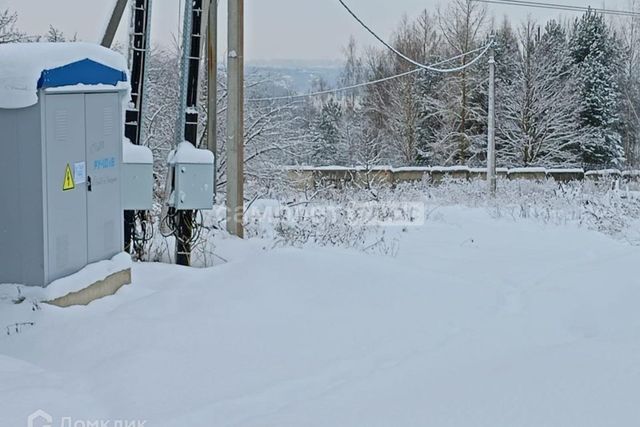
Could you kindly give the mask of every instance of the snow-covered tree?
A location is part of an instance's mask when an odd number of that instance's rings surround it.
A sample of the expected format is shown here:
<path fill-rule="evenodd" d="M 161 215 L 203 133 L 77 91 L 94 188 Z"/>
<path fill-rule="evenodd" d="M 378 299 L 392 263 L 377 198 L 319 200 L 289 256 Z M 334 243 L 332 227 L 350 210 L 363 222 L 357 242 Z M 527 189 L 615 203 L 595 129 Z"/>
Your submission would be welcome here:
<path fill-rule="evenodd" d="M 580 102 L 579 107 L 581 128 L 591 136 L 582 139 L 581 153 L 583 162 L 587 165 L 604 165 L 621 166 L 624 161 L 624 151 L 619 131 L 620 119 L 619 111 L 621 95 L 618 80 L 622 51 L 619 40 L 610 29 L 602 15 L 589 11 L 575 22 L 573 35 L 571 41 L 571 55 L 577 67 L 575 78 L 580 91 Z"/>
<path fill-rule="evenodd" d="M 263 183 L 276 178 L 282 165 L 300 163 L 309 148 L 310 134 L 309 127 L 305 127 L 304 112 L 301 105 L 288 101 L 274 101 L 252 102 L 251 99 L 283 95 L 291 90 L 282 87 L 272 75 L 252 74 L 247 77 L 246 85 L 245 130 L 245 155 L 246 173 L 248 184 L 258 181 Z M 143 122 L 145 138 L 143 144 L 149 146 L 154 153 L 157 197 L 161 198 L 163 194 L 164 179 L 166 175 L 166 159 L 176 140 L 175 128 L 177 119 L 179 96 L 179 77 L 175 70 L 179 68 L 180 55 L 174 45 L 173 49 L 156 49 L 151 53 L 148 65 L 149 83 L 147 90 L 147 106 Z M 218 123 L 217 130 L 218 150 L 217 155 L 218 171 L 218 191 L 224 192 L 226 181 L 226 131 L 227 96 L 226 75 L 224 68 L 218 71 Z M 207 106 L 206 99 L 207 87 L 204 83 L 201 88 L 199 146 L 205 145 Z"/>
<path fill-rule="evenodd" d="M 529 22 L 516 32 L 506 18 L 495 30 L 497 139 L 499 162 L 505 165 L 584 166 L 621 166 L 624 158 L 623 144 L 629 157 L 640 150 L 640 88 L 640 68 L 635 65 L 640 54 L 633 54 L 640 44 L 632 26 L 622 31 L 626 51 L 621 50 L 622 44 L 601 16 L 590 12 L 570 26 L 551 21 L 541 27 Z M 433 165 L 484 165 L 486 160 L 488 70 L 486 58 L 460 72 L 448 74 L 420 71 L 342 94 L 317 97 L 294 108 L 304 125 L 298 132 L 316 142 L 301 146 L 304 153 L 297 154 L 308 162 L 355 164 L 369 163 L 374 159 L 381 164 L 406 165 L 427 163 Z M 482 4 L 468 0 L 452 0 L 434 15 L 425 11 L 417 18 L 404 17 L 389 42 L 407 56 L 422 63 L 433 63 L 482 47 L 489 39 L 486 10 Z M 337 86 L 348 86 L 366 81 L 382 79 L 413 70 L 416 66 L 381 47 L 360 52 L 351 40 L 345 50 L 345 65 Z M 442 64 L 444 68 L 468 64 L 476 55 L 469 55 Z M 323 82 L 315 90 L 326 90 L 331 86 Z M 290 123 L 286 123 L 282 132 L 291 132 Z M 342 148 L 334 149 L 337 140 Z"/>
<path fill-rule="evenodd" d="M 519 38 L 517 33 L 512 27 L 506 16 L 502 23 L 495 32 L 494 37 L 495 42 L 494 47 L 496 66 L 496 84 L 498 92 L 501 88 L 510 86 L 515 80 L 521 57 L 521 53 L 519 48 L 520 44 Z M 500 100 L 500 96 L 498 96 L 498 101 Z"/>
<path fill-rule="evenodd" d="M 621 76 L 622 107 L 621 112 L 621 132 L 627 165 L 631 167 L 638 167 L 640 163 L 640 16 L 636 16 L 621 18 L 619 33 L 621 37 L 624 49 L 624 54 L 622 59 Z M 637 13 L 640 12 L 640 0 L 629 0 L 628 9 Z"/>
<path fill-rule="evenodd" d="M 16 25 L 18 17 L 17 13 L 12 12 L 8 10 L 3 10 L 5 11 L 0 11 L 0 44 L 7 43 L 13 43 L 17 42 L 24 41 L 26 37 L 25 33 L 22 32 L 17 29 Z"/>
<path fill-rule="evenodd" d="M 431 134 L 425 131 L 428 112 L 424 112 L 431 94 L 425 90 L 429 87 L 425 82 L 425 72 L 419 72 L 395 79 L 367 88 L 363 103 L 368 115 L 368 123 L 378 128 L 379 134 L 372 139 L 383 142 L 381 147 L 385 154 L 386 163 L 409 165 L 414 164 L 424 155 L 425 147 L 432 143 Z M 438 50 L 440 39 L 434 17 L 425 11 L 414 21 L 404 18 L 397 29 L 392 40 L 394 47 L 408 56 L 423 63 L 436 61 L 440 54 Z M 411 71 L 416 67 L 392 53 L 385 52 L 370 52 L 366 62 L 369 72 L 369 80 L 378 79 Z"/>
<path fill-rule="evenodd" d="M 344 150 L 342 131 L 343 110 L 341 106 L 334 98 L 330 98 L 322 107 L 317 123 L 315 125 L 316 134 L 315 141 L 315 148 L 313 158 L 314 164 L 323 165 L 339 164 Z"/>
<path fill-rule="evenodd" d="M 365 81 L 364 69 L 361 58 L 358 54 L 357 45 L 355 39 L 351 37 L 348 44 L 344 49 L 345 63 L 338 80 L 338 86 L 345 87 L 356 85 Z M 357 99 L 359 98 L 361 91 L 356 89 L 343 94 L 346 104 L 347 114 L 354 111 L 357 106 Z"/>
<path fill-rule="evenodd" d="M 73 42 L 77 41 L 78 38 L 76 33 L 70 40 L 61 30 L 57 28 L 50 24 L 49 30 L 45 37 L 47 42 L 66 42 L 68 41 Z"/>
<path fill-rule="evenodd" d="M 66 41 L 66 38 L 63 32 L 52 25 L 49 25 L 49 30 L 46 36 L 46 40 L 49 42 L 62 42 Z"/>
<path fill-rule="evenodd" d="M 444 75 L 433 73 L 422 72 L 418 74 L 416 83 L 419 93 L 419 106 L 420 110 L 417 127 L 419 156 L 420 163 L 435 165 L 446 164 L 451 162 L 450 155 L 452 151 L 452 144 L 455 144 L 452 138 L 447 138 L 446 135 L 452 135 L 451 131 L 444 130 L 450 122 L 443 113 L 446 109 L 446 102 L 440 96 L 436 96 L 438 89 L 443 83 Z"/>
<path fill-rule="evenodd" d="M 441 137 L 455 141 L 456 145 L 454 156 L 457 163 L 466 164 L 474 157 L 473 148 L 477 140 L 486 139 L 481 134 L 484 130 L 482 123 L 486 121 L 486 108 L 481 104 L 482 99 L 478 96 L 478 89 L 486 78 L 486 67 L 477 66 L 472 68 L 467 68 L 445 79 L 440 90 L 441 94 L 446 94 L 446 115 L 449 122 L 445 127 L 445 134 Z M 439 11 L 438 18 L 441 32 L 446 44 L 446 56 L 451 57 L 471 51 L 485 42 L 486 6 L 481 3 L 470 0 L 451 0 L 444 10 Z M 465 65 L 474 57 L 464 56 L 456 64 Z"/>
<path fill-rule="evenodd" d="M 522 26 L 519 39 L 520 51 L 516 53 L 518 61 L 514 64 L 513 73 L 506 78 L 499 78 L 500 106 L 498 124 L 499 158 L 504 166 L 576 166 L 579 143 L 584 136 L 578 124 L 578 112 L 575 107 L 579 101 L 572 76 L 572 65 L 568 50 L 565 32 L 560 25 L 553 21 L 548 23 L 542 36 L 536 22 L 529 19 Z"/>

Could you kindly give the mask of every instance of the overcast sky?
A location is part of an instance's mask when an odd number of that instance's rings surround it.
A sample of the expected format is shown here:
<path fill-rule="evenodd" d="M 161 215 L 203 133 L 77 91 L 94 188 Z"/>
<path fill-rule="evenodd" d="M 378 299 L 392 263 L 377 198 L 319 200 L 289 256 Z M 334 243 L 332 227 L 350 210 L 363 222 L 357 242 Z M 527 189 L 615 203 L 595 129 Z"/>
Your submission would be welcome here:
<path fill-rule="evenodd" d="M 337 0 L 245 0 L 246 24 L 246 56 L 248 61 L 275 59 L 333 60 L 341 58 L 341 49 L 352 34 L 362 45 L 373 44 L 371 37 L 354 22 L 341 7 Z M 45 33 L 50 23 L 69 34 L 77 33 L 82 40 L 95 41 L 99 39 L 111 11 L 113 0 L 0 0 L 0 8 L 9 8 L 18 12 L 20 28 L 31 33 Z M 435 11 L 438 4 L 445 6 L 447 0 L 349 0 L 348 4 L 370 25 L 387 38 L 403 15 L 415 16 L 424 8 Z M 154 0 L 153 21 L 153 43 L 168 44 L 178 29 L 182 0 Z M 560 11 L 534 9 L 512 6 L 487 5 L 490 14 L 498 18 L 507 15 L 515 20 L 520 20 L 530 14 L 540 20 L 559 16 Z M 628 0 L 597 0 L 591 6 L 623 9 L 627 6 Z M 220 0 L 221 35 L 226 33 L 226 0 Z M 557 0 L 558 3 L 587 6 L 587 0 Z M 124 29 L 128 26 L 123 23 L 120 36 L 123 40 Z"/>

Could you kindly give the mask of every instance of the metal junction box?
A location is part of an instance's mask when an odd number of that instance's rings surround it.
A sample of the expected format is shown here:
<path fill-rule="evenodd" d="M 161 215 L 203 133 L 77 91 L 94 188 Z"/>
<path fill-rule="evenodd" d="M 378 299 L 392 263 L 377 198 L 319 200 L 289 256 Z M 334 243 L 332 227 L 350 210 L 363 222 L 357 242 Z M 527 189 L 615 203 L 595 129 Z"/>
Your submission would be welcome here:
<path fill-rule="evenodd" d="M 187 142 L 183 142 L 171 154 L 169 161 L 170 173 L 173 183 L 173 191 L 168 205 L 178 210 L 209 210 L 213 209 L 214 156 L 210 151 L 197 149 Z"/>
<path fill-rule="evenodd" d="M 123 146 L 122 181 L 122 202 L 124 210 L 151 210 L 153 207 L 153 189 L 154 185 L 153 170 L 153 158 L 151 150 L 147 147 L 137 146 L 126 140 Z"/>
<path fill-rule="evenodd" d="M 122 102 L 126 92 L 126 73 L 89 60 L 82 61 L 43 71 L 36 104 L 25 108 L 0 108 L 0 191 L 4 205 L 0 212 L 0 283 L 14 283 L 39 286 L 46 286 L 55 280 L 77 272 L 88 264 L 108 259 L 121 252 L 123 247 L 123 231 L 121 189 L 121 174 L 123 121 Z"/>

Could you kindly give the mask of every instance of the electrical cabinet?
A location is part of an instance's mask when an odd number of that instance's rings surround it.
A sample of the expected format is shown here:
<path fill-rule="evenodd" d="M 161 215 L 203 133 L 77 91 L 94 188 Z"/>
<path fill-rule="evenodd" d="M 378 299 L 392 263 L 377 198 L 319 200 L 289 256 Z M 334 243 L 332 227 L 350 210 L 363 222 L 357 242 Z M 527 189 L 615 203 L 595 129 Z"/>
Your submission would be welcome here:
<path fill-rule="evenodd" d="M 121 190 L 122 139 L 124 128 L 122 106 L 126 88 L 115 83 L 126 82 L 126 73 L 98 64 L 83 61 L 54 70 L 48 70 L 47 80 L 39 86 L 37 104 L 22 108 L 0 108 L 0 151 L 0 186 L 4 207 L 0 212 L 0 283 L 15 283 L 45 287 L 55 280 L 77 272 L 88 264 L 111 258 L 123 250 L 123 230 Z M 92 79 L 105 78 L 90 86 L 82 79 L 85 75 Z"/>
<path fill-rule="evenodd" d="M 168 205 L 178 210 L 211 210 L 213 207 L 214 155 L 208 150 L 197 149 L 187 142 L 183 142 L 171 154 L 169 160 L 170 174 L 173 184 L 173 190 Z"/>
<path fill-rule="evenodd" d="M 122 202 L 124 210 L 151 210 L 153 207 L 153 189 L 154 185 L 153 172 L 153 155 L 149 148 L 141 146 L 137 146 L 126 140 L 123 146 L 122 181 Z"/>
<path fill-rule="evenodd" d="M 174 165 L 174 176 L 175 181 L 173 206 L 178 210 L 209 210 L 213 208 L 213 169 L 212 165 L 189 164 L 182 163 Z"/>

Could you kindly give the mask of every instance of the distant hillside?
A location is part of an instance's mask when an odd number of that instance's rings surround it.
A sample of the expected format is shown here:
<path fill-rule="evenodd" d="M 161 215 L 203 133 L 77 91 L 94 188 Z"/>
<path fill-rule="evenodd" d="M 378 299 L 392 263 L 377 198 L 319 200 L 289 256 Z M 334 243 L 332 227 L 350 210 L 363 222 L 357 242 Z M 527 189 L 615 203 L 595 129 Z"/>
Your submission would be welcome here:
<path fill-rule="evenodd" d="M 278 61 L 276 62 L 255 62 L 247 65 L 247 73 L 251 74 L 255 73 L 258 74 L 271 76 L 277 84 L 300 93 L 306 92 L 310 90 L 314 81 L 320 78 L 324 80 L 331 86 L 335 86 L 342 68 L 342 64 L 336 61 L 335 63 L 317 63 L 305 61 Z"/>

